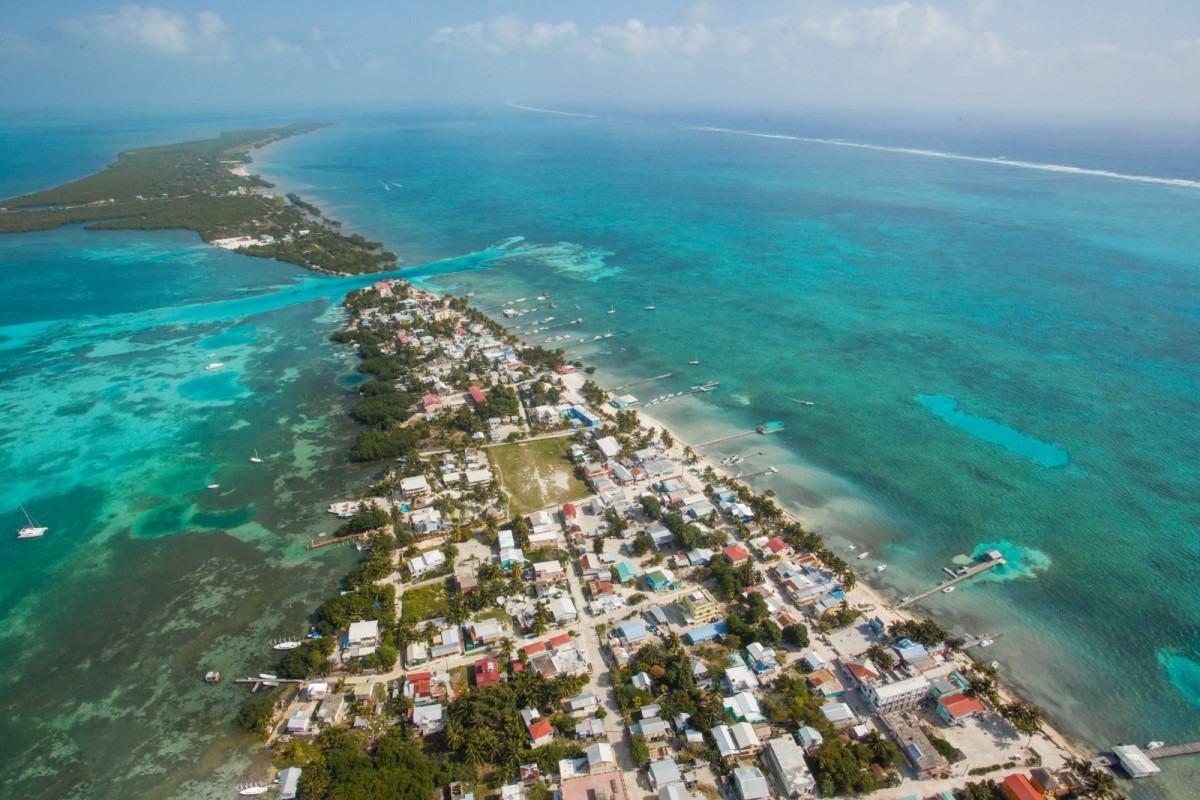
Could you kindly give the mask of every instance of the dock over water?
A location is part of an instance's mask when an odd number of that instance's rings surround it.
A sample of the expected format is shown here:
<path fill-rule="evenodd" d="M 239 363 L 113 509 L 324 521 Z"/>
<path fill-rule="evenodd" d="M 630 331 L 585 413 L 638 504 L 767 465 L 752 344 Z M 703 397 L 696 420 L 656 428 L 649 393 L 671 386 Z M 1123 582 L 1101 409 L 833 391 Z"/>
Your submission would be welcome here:
<path fill-rule="evenodd" d="M 1165 746 L 1160 748 L 1144 751 L 1146 756 L 1153 760 L 1165 759 L 1170 757 L 1200 753 L 1200 742 L 1193 742 L 1184 744 Z"/>
<path fill-rule="evenodd" d="M 961 573 L 941 583 L 934 587 L 897 604 L 896 609 L 904 608 L 936 593 L 967 579 L 998 566 L 1006 564 L 1006 560 L 1002 558 L 991 560 L 973 565 Z"/>

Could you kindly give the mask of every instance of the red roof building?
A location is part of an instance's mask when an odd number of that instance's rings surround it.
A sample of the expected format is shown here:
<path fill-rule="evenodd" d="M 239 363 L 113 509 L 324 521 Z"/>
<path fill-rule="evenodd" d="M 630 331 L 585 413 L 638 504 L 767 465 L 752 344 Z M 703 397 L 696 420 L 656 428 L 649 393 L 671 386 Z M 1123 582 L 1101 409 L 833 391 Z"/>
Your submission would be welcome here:
<path fill-rule="evenodd" d="M 1034 788 L 1030 781 L 1023 774 L 1015 773 L 1006 777 L 1001 784 L 1001 789 L 1007 800 L 1045 800 L 1044 796 Z"/>
<path fill-rule="evenodd" d="M 545 652 L 547 647 L 545 642 L 536 642 L 522 648 L 525 653 L 529 656 L 532 656 L 538 653 Z"/>
<path fill-rule="evenodd" d="M 550 742 L 553 738 L 554 734 L 554 730 L 552 725 L 547 719 L 539 719 L 528 726 L 527 730 L 529 734 L 534 748 L 539 747 Z"/>
<path fill-rule="evenodd" d="M 722 552 L 728 558 L 732 565 L 736 566 L 749 561 L 750 557 L 749 553 L 739 544 L 735 544 L 724 547 Z"/>
<path fill-rule="evenodd" d="M 575 506 L 570 503 L 565 503 L 562 508 L 562 515 L 565 520 L 572 520 L 576 518 L 577 514 Z"/>
<path fill-rule="evenodd" d="M 483 687 L 495 685 L 500 682 L 500 677 L 497 659 L 491 657 L 487 657 L 475 662 L 474 667 L 475 685 L 478 687 Z"/>
<path fill-rule="evenodd" d="M 940 717 L 951 724 L 960 724 L 967 719 L 984 712 L 985 708 L 979 699 L 960 694 L 938 698 L 936 709 Z"/>
<path fill-rule="evenodd" d="M 421 401 L 422 407 L 426 412 L 436 409 L 441 408 L 442 404 L 441 398 L 436 394 L 431 393 L 424 396 Z"/>
<path fill-rule="evenodd" d="M 468 394 L 474 403 L 479 404 L 486 402 L 486 397 L 485 393 L 475 386 L 471 386 L 468 390 Z"/>
<path fill-rule="evenodd" d="M 405 683 L 403 688 L 403 692 L 406 697 L 415 702 L 432 699 L 431 683 L 432 673 L 428 672 L 421 672 L 419 673 L 408 673 L 405 677 Z"/>
<path fill-rule="evenodd" d="M 561 647 L 572 643 L 572 638 L 570 634 L 563 633 L 550 638 L 548 643 L 550 648 L 556 650 Z"/>
<path fill-rule="evenodd" d="M 793 551 L 791 546 L 780 537 L 776 536 L 768 540 L 765 547 L 769 552 L 775 555 L 785 555 L 789 554 Z"/>

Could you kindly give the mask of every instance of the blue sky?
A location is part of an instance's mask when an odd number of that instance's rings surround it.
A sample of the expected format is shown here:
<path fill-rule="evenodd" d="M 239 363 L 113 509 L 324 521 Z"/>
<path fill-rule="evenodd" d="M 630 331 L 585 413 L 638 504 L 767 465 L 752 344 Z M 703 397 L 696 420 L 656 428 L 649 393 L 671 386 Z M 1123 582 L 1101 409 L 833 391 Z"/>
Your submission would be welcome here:
<path fill-rule="evenodd" d="M 179 106 L 237 109 L 343 105 L 394 108 L 416 103 L 516 103 L 577 109 L 616 104 L 789 110 L 864 109 L 1123 118 L 1129 114 L 1194 118 L 1200 114 L 1200 3 L 1019 0 L 836 0 L 539 2 L 514 0 L 315 2 L 311 0 L 207 0 L 136 5 L 79 0 L 8 5 L 0 19 L 0 108 L 57 108 Z"/>

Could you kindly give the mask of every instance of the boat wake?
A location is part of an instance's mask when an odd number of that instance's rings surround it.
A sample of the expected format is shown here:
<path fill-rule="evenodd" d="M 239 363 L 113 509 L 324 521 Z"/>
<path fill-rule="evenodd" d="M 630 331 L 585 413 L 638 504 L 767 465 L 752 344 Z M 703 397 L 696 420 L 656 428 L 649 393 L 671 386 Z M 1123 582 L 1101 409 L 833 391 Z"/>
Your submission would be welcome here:
<path fill-rule="evenodd" d="M 526 106 L 509 102 L 505 104 L 511 108 L 533 112 L 573 117 L 588 118 L 597 118 L 597 116 L 588 114 L 570 112 Z"/>
<path fill-rule="evenodd" d="M 777 134 L 708 126 L 689 126 L 693 130 L 715 133 L 721 133 L 861 149 L 918 156 L 997 165 L 1084 176 L 1106 178 L 1192 189 L 1200 189 L 1200 181 L 1178 178 L 1170 178 L 1122 173 L 1107 170 L 1009 159 L 1004 157 L 993 157 L 975 156 L 927 149 L 899 147 L 853 142 L 837 139 Z"/>

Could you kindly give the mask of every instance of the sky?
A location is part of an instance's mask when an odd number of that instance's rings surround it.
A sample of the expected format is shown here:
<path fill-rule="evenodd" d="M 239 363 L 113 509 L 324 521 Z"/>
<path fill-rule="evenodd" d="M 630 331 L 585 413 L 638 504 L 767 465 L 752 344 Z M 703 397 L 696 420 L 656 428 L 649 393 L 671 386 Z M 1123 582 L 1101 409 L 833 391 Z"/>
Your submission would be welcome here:
<path fill-rule="evenodd" d="M 657 0 L 649 1 L 431 0 L 205 0 L 137 5 L 88 0 L 53 0 L 47 3 L 8 3 L 0 17 L 0 109 L 294 108 L 298 106 L 396 109 L 420 103 L 469 104 L 514 103 L 576 111 L 609 106 L 791 110 L 927 110 L 939 113 L 1077 117 L 1200 118 L 1200 3 L 1193 0 L 864 0 Z"/>

